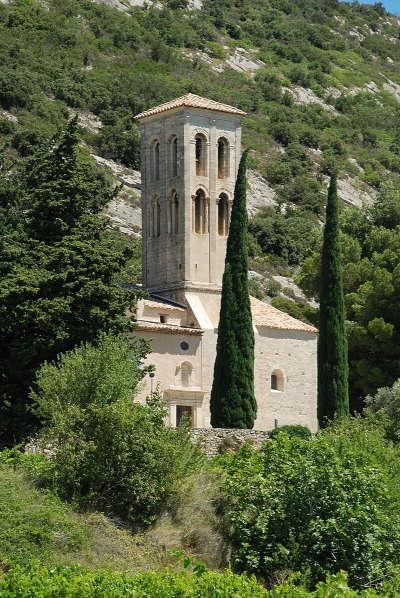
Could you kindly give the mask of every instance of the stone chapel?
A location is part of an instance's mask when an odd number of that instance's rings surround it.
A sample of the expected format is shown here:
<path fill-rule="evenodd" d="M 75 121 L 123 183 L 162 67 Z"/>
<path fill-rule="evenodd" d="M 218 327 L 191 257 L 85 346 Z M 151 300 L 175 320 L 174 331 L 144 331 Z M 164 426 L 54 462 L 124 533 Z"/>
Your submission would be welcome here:
<path fill-rule="evenodd" d="M 138 302 L 136 315 L 137 323 L 134 334 L 151 342 L 152 352 L 146 360 L 155 366 L 153 377 L 146 376 L 138 399 L 143 400 L 158 384 L 167 407 L 170 426 L 177 426 L 188 416 L 194 428 L 210 428 L 209 402 L 212 383 L 226 245 L 236 176 L 241 154 L 241 121 L 245 113 L 239 109 L 191 94 L 155 107 L 136 116 L 141 131 L 142 213 L 142 260 L 143 286 L 148 290 L 149 298 Z M 302 424 L 315 431 L 317 427 L 317 330 L 257 299 L 251 297 L 251 303 L 255 341 L 255 392 L 258 408 L 255 430 L 269 430 L 287 424 Z"/>

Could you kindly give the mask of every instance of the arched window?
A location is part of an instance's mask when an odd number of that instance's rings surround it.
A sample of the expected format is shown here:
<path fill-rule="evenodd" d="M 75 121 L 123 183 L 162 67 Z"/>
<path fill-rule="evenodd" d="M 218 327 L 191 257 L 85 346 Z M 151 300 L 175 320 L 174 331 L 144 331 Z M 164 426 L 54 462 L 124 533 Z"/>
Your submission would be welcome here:
<path fill-rule="evenodd" d="M 218 161 L 218 178 L 223 179 L 229 176 L 229 145 L 228 141 L 224 138 L 220 138 L 217 145 Z"/>
<path fill-rule="evenodd" d="M 156 139 L 152 144 L 150 150 L 150 171 L 151 177 L 155 180 L 160 180 L 160 144 Z"/>
<path fill-rule="evenodd" d="M 158 196 L 155 196 L 152 201 L 151 218 L 151 233 L 153 237 L 160 237 L 160 202 Z"/>
<path fill-rule="evenodd" d="M 201 188 L 196 193 L 193 199 L 193 227 L 194 231 L 198 234 L 204 234 L 208 233 L 209 228 L 208 207 L 208 202 L 206 198 L 205 193 Z"/>
<path fill-rule="evenodd" d="M 193 369 L 191 363 L 187 362 L 183 362 L 181 365 L 181 383 L 182 387 L 187 387 L 191 386 L 191 380 Z"/>
<path fill-rule="evenodd" d="M 175 234 L 179 232 L 179 202 L 178 197 L 176 191 L 173 195 L 171 205 L 172 209 L 171 232 Z"/>
<path fill-rule="evenodd" d="M 207 176 L 207 140 L 204 135 L 199 133 L 195 138 L 195 150 L 196 172 L 197 176 Z"/>
<path fill-rule="evenodd" d="M 225 193 L 221 193 L 218 199 L 218 234 L 221 236 L 227 236 L 229 232 L 229 202 L 228 197 Z"/>
<path fill-rule="evenodd" d="M 171 164 L 170 172 L 172 177 L 176 177 L 178 173 L 178 142 L 177 137 L 173 137 L 171 140 L 170 145 L 170 166 Z"/>
<path fill-rule="evenodd" d="M 284 389 L 284 378 L 283 373 L 279 370 L 274 370 L 271 375 L 271 390 L 278 391 L 282 392 Z"/>

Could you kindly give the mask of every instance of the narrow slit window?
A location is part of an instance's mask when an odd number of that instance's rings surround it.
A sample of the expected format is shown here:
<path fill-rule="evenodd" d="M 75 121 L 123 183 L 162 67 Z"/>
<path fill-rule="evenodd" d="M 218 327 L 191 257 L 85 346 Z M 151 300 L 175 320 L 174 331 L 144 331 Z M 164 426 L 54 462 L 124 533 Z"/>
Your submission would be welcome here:
<path fill-rule="evenodd" d="M 158 180 L 160 179 L 160 145 L 158 142 L 155 144 L 154 151 L 154 155 L 155 175 L 155 179 Z"/>
<path fill-rule="evenodd" d="M 178 141 L 176 137 L 175 136 L 172 140 L 171 147 L 171 163 L 172 177 L 176 177 L 178 173 Z"/>
<path fill-rule="evenodd" d="M 218 234 L 221 236 L 227 236 L 229 232 L 229 203 L 228 198 L 226 194 L 222 193 L 219 197 L 218 202 Z"/>
<path fill-rule="evenodd" d="M 218 178 L 223 179 L 229 176 L 229 146 L 228 141 L 224 138 L 220 138 L 218 141 L 218 150 L 217 148 L 218 156 Z"/>
<path fill-rule="evenodd" d="M 179 231 L 179 201 L 176 193 L 175 193 L 172 199 L 172 232 L 176 235 Z"/>
<path fill-rule="evenodd" d="M 271 375 L 271 390 L 283 392 L 284 388 L 284 379 L 283 374 L 280 370 L 275 370 Z"/>
<path fill-rule="evenodd" d="M 152 212 L 151 210 L 152 215 L 151 219 L 152 231 L 152 236 L 155 237 L 159 237 L 160 235 L 160 203 L 158 198 L 153 199 L 152 208 Z"/>

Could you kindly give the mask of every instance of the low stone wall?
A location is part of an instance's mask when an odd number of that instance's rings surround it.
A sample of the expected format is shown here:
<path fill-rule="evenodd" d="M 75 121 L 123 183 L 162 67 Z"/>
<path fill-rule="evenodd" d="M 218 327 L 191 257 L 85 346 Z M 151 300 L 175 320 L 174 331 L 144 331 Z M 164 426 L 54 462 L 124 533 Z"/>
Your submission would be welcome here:
<path fill-rule="evenodd" d="M 255 448 L 259 448 L 263 442 L 269 438 L 269 432 L 246 429 L 226 429 L 212 428 L 206 429 L 199 428 L 191 430 L 191 438 L 193 443 L 200 447 L 207 457 L 211 458 L 223 453 L 228 450 L 236 450 L 246 442 L 251 443 Z"/>

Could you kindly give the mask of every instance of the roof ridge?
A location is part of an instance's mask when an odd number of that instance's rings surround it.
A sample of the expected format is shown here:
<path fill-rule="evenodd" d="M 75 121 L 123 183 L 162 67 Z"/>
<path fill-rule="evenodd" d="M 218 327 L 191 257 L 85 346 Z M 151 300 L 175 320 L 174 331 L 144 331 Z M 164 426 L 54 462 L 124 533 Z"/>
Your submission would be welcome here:
<path fill-rule="evenodd" d="M 287 330 L 297 330 L 312 333 L 316 333 L 318 332 L 317 328 L 298 319 L 261 300 L 251 296 L 251 308 L 253 319 L 253 324 L 256 326 L 263 326 L 269 328 L 273 328 Z"/>
<path fill-rule="evenodd" d="M 205 109 L 241 115 L 243 116 L 247 114 L 242 110 L 233 106 L 232 106 L 188 92 L 188 93 L 168 102 L 165 102 L 146 111 L 142 112 L 135 116 L 136 120 L 162 113 L 167 111 L 186 106 L 189 107 Z"/>

